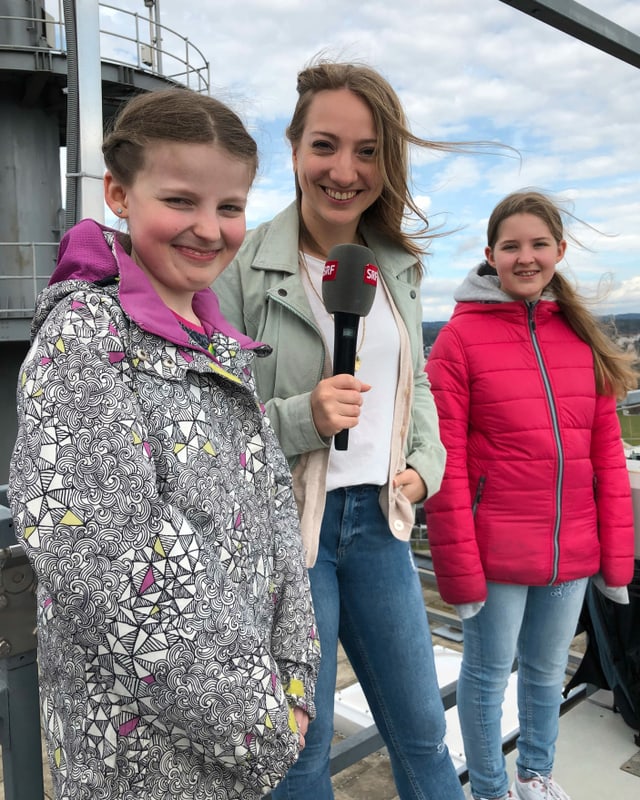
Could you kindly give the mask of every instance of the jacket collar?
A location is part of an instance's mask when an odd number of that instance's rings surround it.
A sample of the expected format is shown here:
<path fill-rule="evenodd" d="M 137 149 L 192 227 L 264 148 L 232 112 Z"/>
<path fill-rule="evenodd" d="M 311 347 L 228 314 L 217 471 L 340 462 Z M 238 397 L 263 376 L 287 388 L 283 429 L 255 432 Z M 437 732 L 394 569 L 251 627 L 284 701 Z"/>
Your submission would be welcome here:
<path fill-rule="evenodd" d="M 251 265 L 257 269 L 294 274 L 298 272 L 299 230 L 299 216 L 295 201 L 273 218 Z M 378 265 L 384 272 L 393 277 L 401 274 L 416 263 L 416 258 L 381 235 L 365 221 L 362 225 L 361 229 L 367 245 L 375 254 Z"/>
<path fill-rule="evenodd" d="M 118 295 L 123 309 L 130 318 L 144 330 L 178 344 L 192 346 L 187 335 L 173 314 L 159 298 L 147 276 L 133 260 L 119 241 L 118 232 L 93 220 L 85 219 L 68 231 L 61 241 L 57 266 L 49 282 L 49 286 L 68 280 L 76 280 L 98 283 L 113 279 L 119 279 Z M 217 297 L 211 289 L 204 289 L 194 294 L 193 307 L 209 338 L 216 331 L 237 340 L 242 347 L 256 347 L 257 343 L 231 326 L 221 313 Z"/>

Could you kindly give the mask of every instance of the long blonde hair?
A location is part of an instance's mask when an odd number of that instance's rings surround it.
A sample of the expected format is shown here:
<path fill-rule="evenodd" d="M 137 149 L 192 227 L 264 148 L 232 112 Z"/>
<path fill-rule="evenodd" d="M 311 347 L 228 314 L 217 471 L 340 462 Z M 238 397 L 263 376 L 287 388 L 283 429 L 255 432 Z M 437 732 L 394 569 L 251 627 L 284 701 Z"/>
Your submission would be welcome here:
<path fill-rule="evenodd" d="M 620 399 L 638 386 L 638 373 L 633 365 L 635 354 L 625 352 L 613 341 L 603 326 L 589 310 L 584 299 L 565 276 L 556 271 L 549 284 L 551 290 L 568 323 L 578 336 L 590 346 L 593 352 L 597 392 L 602 395 L 614 395 Z M 507 195 L 493 210 L 487 226 L 487 244 L 493 250 L 498 238 L 501 222 L 515 214 L 531 214 L 538 217 L 546 224 L 557 244 L 565 238 L 561 211 L 551 198 L 537 190 L 524 190 Z"/>

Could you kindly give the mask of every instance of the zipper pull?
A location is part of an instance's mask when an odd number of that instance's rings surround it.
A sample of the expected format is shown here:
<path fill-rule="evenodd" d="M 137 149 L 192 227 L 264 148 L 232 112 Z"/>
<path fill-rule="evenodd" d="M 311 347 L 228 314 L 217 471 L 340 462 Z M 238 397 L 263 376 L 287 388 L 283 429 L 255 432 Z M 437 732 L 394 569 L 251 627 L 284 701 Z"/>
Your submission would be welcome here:
<path fill-rule="evenodd" d="M 535 309 L 538 301 L 532 303 L 528 301 L 525 301 L 527 305 L 528 318 L 530 330 L 534 333 L 536 332 Z"/>

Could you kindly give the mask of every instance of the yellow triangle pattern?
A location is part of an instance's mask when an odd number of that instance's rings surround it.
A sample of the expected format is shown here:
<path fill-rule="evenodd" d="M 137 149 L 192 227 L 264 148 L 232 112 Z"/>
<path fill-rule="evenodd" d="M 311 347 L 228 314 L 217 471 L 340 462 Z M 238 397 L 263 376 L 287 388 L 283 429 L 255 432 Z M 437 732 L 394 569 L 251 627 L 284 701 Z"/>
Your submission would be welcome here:
<path fill-rule="evenodd" d="M 61 520 L 61 524 L 72 526 L 79 526 L 83 524 L 83 521 L 75 514 L 69 509 L 65 514 Z"/>

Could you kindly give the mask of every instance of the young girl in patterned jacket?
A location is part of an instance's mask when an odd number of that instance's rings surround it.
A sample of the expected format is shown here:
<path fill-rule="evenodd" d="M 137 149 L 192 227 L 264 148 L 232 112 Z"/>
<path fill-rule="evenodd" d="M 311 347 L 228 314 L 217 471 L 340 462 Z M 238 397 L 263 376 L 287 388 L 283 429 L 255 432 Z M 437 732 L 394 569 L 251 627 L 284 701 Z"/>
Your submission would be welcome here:
<path fill-rule="evenodd" d="M 41 702 L 56 800 L 99 797 L 103 800 L 255 799 L 277 784 L 297 757 L 311 716 L 319 650 L 288 465 L 253 387 L 252 361 L 270 350 L 234 330 L 222 316 L 210 285 L 236 254 L 245 234 L 245 203 L 257 166 L 256 145 L 234 112 L 216 100 L 185 89 L 172 89 L 137 97 L 125 106 L 104 143 L 106 203 L 128 225 L 129 237 L 86 219 L 64 235 L 56 271 L 36 304 L 32 345 L 19 374 L 18 435 L 11 463 L 10 498 L 16 526 L 38 578 Z"/>
<path fill-rule="evenodd" d="M 568 280 L 556 268 L 566 250 L 561 212 L 551 199 L 539 192 L 526 190 L 506 196 L 490 214 L 485 261 L 473 269 L 455 295 L 457 306 L 432 347 L 427 366 L 438 410 L 442 440 L 448 453 L 441 491 L 426 502 L 429 538 L 440 594 L 457 608 L 463 620 L 464 646 L 457 701 L 473 798 L 482 800 L 570 800 L 552 775 L 560 704 L 569 646 L 575 633 L 588 577 L 593 576 L 610 596 L 628 602 L 626 586 L 633 574 L 633 524 L 629 482 L 616 410 L 616 398 L 637 385 L 629 357 L 608 338 Z M 518 659 L 518 706 L 520 727 L 516 777 L 510 790 L 501 740 L 501 707 L 515 655 Z"/>

